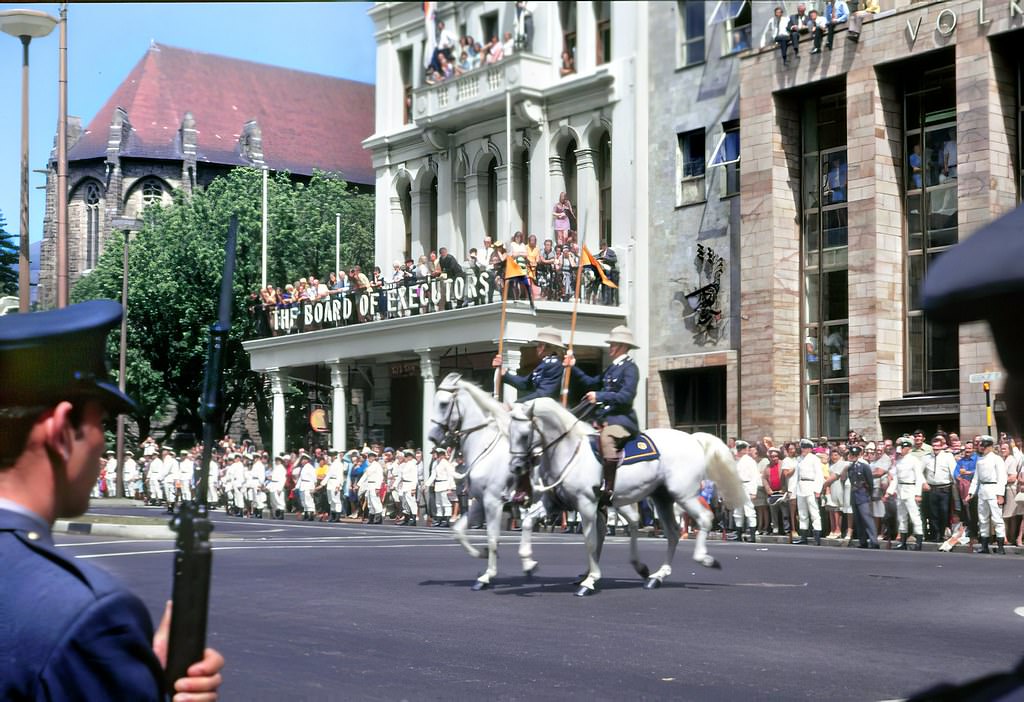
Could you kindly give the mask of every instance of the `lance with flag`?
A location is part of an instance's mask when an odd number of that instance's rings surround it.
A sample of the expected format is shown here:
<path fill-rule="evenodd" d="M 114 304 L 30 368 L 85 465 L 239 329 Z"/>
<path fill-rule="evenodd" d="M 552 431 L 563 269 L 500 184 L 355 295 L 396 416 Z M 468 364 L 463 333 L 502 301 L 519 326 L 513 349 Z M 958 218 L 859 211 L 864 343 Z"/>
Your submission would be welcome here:
<path fill-rule="evenodd" d="M 578 312 L 578 306 L 581 295 L 581 283 L 584 266 L 593 266 L 602 284 L 611 288 L 619 287 L 607 277 L 601 264 L 590 252 L 584 244 L 581 249 L 576 277 L 571 324 L 568 346 L 566 355 L 570 356 L 573 352 L 574 338 Z M 561 393 L 561 402 L 564 408 L 568 403 L 568 393 L 571 374 L 571 367 L 567 364 L 563 373 Z"/>

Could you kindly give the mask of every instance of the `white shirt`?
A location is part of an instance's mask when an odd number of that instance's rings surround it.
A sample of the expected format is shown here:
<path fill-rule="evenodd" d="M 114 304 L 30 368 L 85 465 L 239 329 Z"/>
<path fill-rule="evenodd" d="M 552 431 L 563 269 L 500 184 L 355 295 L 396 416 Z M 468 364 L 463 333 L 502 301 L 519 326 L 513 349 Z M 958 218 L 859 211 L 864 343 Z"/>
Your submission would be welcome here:
<path fill-rule="evenodd" d="M 1004 495 L 1006 486 L 1007 473 L 1005 463 L 1002 458 L 993 451 L 991 451 L 978 459 L 975 473 L 972 479 L 969 490 L 969 497 L 977 494 L 981 497 L 990 498 Z"/>
<path fill-rule="evenodd" d="M 911 453 L 897 459 L 894 467 L 895 477 L 894 485 L 896 494 L 903 499 L 908 499 L 921 495 L 924 482 L 924 472 L 922 462 Z"/>
<path fill-rule="evenodd" d="M 737 462 L 737 471 L 746 491 L 750 495 L 755 495 L 760 481 L 760 472 L 754 459 L 748 454 L 744 454 Z"/>
<path fill-rule="evenodd" d="M 824 476 L 821 462 L 815 454 L 809 453 L 799 459 L 797 466 L 797 495 L 807 497 L 819 494 L 823 490 Z"/>
<path fill-rule="evenodd" d="M 954 471 L 956 467 L 956 460 L 950 451 L 944 450 L 925 458 L 924 465 L 924 476 L 929 484 L 935 486 L 951 485 Z"/>

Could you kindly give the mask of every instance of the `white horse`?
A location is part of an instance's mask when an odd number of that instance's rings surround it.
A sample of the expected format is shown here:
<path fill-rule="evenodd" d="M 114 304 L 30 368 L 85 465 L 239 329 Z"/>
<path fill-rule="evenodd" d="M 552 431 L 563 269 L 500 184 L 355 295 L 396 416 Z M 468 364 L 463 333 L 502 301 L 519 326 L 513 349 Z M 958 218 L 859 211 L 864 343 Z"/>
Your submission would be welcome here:
<path fill-rule="evenodd" d="M 645 581 L 645 589 L 657 588 L 671 572 L 671 565 L 679 539 L 679 528 L 673 506 L 678 503 L 697 523 L 699 528 L 693 558 L 706 567 L 721 567 L 707 552 L 706 542 L 713 515 L 699 497 L 701 481 L 706 477 L 714 481 L 727 505 L 741 504 L 745 496 L 731 453 L 721 440 L 709 434 L 691 434 L 669 429 L 652 429 L 645 432 L 660 450 L 660 458 L 623 466 L 618 469 L 612 506 L 629 522 L 631 563 Z M 533 474 L 535 504 L 524 518 L 520 554 L 524 561 L 530 557 L 530 534 L 534 520 L 556 510 L 573 509 L 579 512 L 589 561 L 589 568 L 576 594 L 582 596 L 593 594 L 601 575 L 598 561 L 605 532 L 604 515 L 598 508 L 598 493 L 602 479 L 602 466 L 589 445 L 589 438 L 594 433 L 590 426 L 547 397 L 513 407 L 509 432 L 513 470 L 522 470 L 540 455 Z M 639 516 L 634 504 L 648 497 L 657 510 L 667 542 L 667 555 L 664 564 L 653 573 L 639 560 L 637 538 Z"/>
<path fill-rule="evenodd" d="M 508 438 L 509 412 L 487 393 L 475 385 L 462 379 L 458 373 L 450 373 L 442 382 L 435 395 L 431 428 L 427 438 L 435 444 L 456 443 L 461 447 L 471 497 L 469 513 L 461 515 L 453 527 L 455 537 L 473 558 L 488 558 L 488 566 L 473 585 L 472 590 L 488 589 L 497 572 L 497 550 L 500 536 L 503 507 L 516 478 L 511 471 Z M 466 531 L 469 523 L 478 520 L 482 510 L 487 532 L 487 551 L 483 552 L 469 542 Z M 537 566 L 536 562 L 524 562 L 524 570 L 529 576 Z"/>

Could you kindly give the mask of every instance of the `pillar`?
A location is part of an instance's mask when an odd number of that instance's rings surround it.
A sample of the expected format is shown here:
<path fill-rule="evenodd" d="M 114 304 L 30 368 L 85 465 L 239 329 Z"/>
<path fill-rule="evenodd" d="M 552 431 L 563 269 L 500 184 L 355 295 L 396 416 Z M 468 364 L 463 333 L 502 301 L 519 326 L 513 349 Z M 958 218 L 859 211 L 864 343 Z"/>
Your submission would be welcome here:
<path fill-rule="evenodd" d="M 424 460 L 427 460 L 427 454 L 431 448 L 431 443 L 428 437 L 431 425 L 431 419 L 433 412 L 434 397 L 436 389 L 436 376 L 439 370 L 439 358 L 434 358 L 430 348 L 420 348 L 414 350 L 419 356 L 420 360 L 422 387 L 422 416 L 421 445 L 424 455 Z"/>
<path fill-rule="evenodd" d="M 378 261 L 389 262 L 398 258 L 405 259 L 411 252 L 405 251 L 405 221 L 401 203 L 401 199 L 397 193 L 393 193 L 388 199 L 390 206 L 387 215 L 387 228 L 376 237 L 377 242 L 376 251 Z M 343 266 L 352 263 L 343 261 Z"/>
<path fill-rule="evenodd" d="M 340 450 L 348 449 L 346 436 L 347 426 L 347 407 L 345 387 L 348 373 L 348 365 L 336 360 L 329 363 L 332 391 L 332 440 L 331 447 Z"/>
<path fill-rule="evenodd" d="M 430 189 L 417 189 L 414 184 L 411 194 L 411 211 L 412 239 L 410 257 L 417 261 L 419 256 L 429 253 L 430 225 L 429 221 L 430 209 Z"/>
<path fill-rule="evenodd" d="M 486 186 L 486 171 L 467 174 L 464 181 L 464 192 L 465 222 L 466 230 L 464 236 L 470 247 L 477 246 L 483 241 L 486 226 L 484 221 L 485 209 L 485 204 L 482 199 L 487 197 Z M 478 252 L 482 260 L 486 260 L 486 253 Z M 505 240 L 504 236 L 497 235 L 494 240 Z"/>
<path fill-rule="evenodd" d="M 285 394 L 289 388 L 289 378 L 278 368 L 274 368 L 267 371 L 267 375 L 270 380 L 273 399 L 272 408 L 272 453 L 276 456 L 286 451 L 285 410 Z"/>
<path fill-rule="evenodd" d="M 520 228 L 514 217 L 511 221 L 511 229 L 509 229 L 509 222 L 510 204 L 508 196 L 509 179 L 510 175 L 505 164 L 499 164 L 496 170 L 497 198 L 497 222 L 498 234 L 495 239 L 507 242 L 511 241 L 512 234 Z"/>
<path fill-rule="evenodd" d="M 457 201 L 455 196 L 454 187 L 452 162 L 447 153 L 443 153 L 437 160 L 437 179 L 438 191 L 437 214 L 438 248 L 445 247 L 460 260 L 464 258 L 456 223 L 456 214 Z"/>
<path fill-rule="evenodd" d="M 518 373 L 522 355 L 521 348 L 521 344 L 505 341 L 503 351 L 503 367 L 506 372 Z M 502 391 L 500 395 L 500 399 L 506 402 L 511 403 L 517 402 L 518 392 L 516 388 L 510 385 L 503 383 Z"/>
<path fill-rule="evenodd" d="M 599 186 L 594 159 L 595 151 L 589 148 L 581 148 L 575 151 L 577 162 L 577 202 L 573 203 L 577 217 L 578 239 L 581 245 L 586 244 L 592 252 L 598 250 L 598 245 Z"/>

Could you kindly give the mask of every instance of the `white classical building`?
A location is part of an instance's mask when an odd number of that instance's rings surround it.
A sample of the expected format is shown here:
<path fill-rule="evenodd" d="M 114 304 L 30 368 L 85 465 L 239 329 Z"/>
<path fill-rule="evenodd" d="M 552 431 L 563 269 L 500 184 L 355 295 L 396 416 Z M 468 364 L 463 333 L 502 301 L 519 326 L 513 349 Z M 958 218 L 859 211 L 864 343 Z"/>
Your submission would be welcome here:
<path fill-rule="evenodd" d="M 376 261 L 387 272 L 393 260 L 412 258 L 446 247 L 462 262 L 471 248 L 482 249 L 484 237 L 508 242 L 513 231 L 536 234 L 540 242 L 553 236 L 553 207 L 564 190 L 572 203 L 580 241 L 596 253 L 604 240 L 617 252 L 621 279 L 617 305 L 580 304 L 575 342 L 580 363 L 595 373 L 604 363 L 604 340 L 612 327 L 628 323 L 642 347 L 633 354 L 641 369 L 648 369 L 648 204 L 648 30 L 645 3 L 579 2 L 531 2 L 529 21 L 518 18 L 515 2 L 435 2 L 436 17 L 455 38 L 519 35 L 512 54 L 439 82 L 428 81 L 425 66 L 431 59 L 422 2 L 384 2 L 371 8 L 377 39 L 376 131 L 363 142 L 371 153 L 376 176 Z M 329 328 L 246 342 L 253 368 L 270 376 L 275 399 L 273 451 L 297 445 L 299 437 L 285 437 L 285 391 L 298 382 L 331 397 L 333 445 L 352 446 L 367 440 L 424 445 L 436 380 L 455 370 L 489 387 L 499 331 L 500 301 L 485 304 Z M 572 303 L 537 300 L 534 311 L 526 302 L 511 303 L 504 347 L 506 367 L 527 372 L 535 362 L 531 341 L 540 326 L 555 325 L 568 337 Z M 642 422 L 646 417 L 646 379 L 635 403 Z M 515 398 L 507 385 L 504 398 Z"/>

